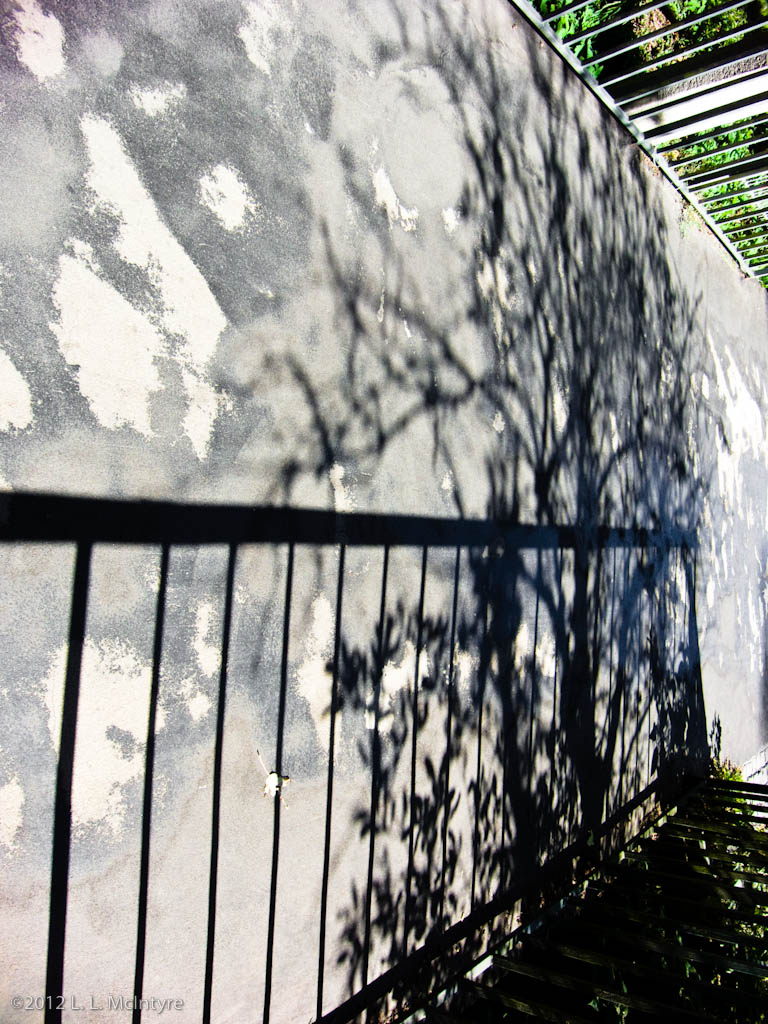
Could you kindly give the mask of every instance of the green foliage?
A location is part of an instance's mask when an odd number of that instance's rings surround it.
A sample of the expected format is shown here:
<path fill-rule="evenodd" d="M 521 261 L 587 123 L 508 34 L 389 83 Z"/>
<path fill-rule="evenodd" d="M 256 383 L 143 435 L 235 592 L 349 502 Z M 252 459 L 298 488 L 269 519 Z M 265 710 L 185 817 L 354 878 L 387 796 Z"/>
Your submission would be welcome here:
<path fill-rule="evenodd" d="M 710 761 L 709 772 L 710 777 L 717 779 L 728 781 L 736 781 L 740 782 L 744 781 L 741 768 L 726 758 L 721 760 L 719 757 L 713 757 Z"/>

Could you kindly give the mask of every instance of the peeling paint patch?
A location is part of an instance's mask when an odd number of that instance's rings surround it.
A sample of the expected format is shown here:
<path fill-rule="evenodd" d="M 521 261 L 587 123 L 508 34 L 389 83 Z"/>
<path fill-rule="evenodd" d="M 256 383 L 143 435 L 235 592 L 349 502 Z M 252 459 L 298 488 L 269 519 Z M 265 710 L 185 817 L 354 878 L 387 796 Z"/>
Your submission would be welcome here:
<path fill-rule="evenodd" d="M 0 845 L 10 852 L 15 848 L 17 834 L 21 828 L 23 821 L 23 810 L 25 799 L 24 791 L 17 777 L 15 775 L 10 781 L 0 788 Z"/>
<path fill-rule="evenodd" d="M 212 702 L 208 696 L 201 692 L 199 692 L 188 701 L 187 709 L 195 722 L 201 721 L 209 712 L 212 706 Z"/>
<path fill-rule="evenodd" d="M 182 379 L 188 398 L 188 407 L 183 422 L 184 431 L 188 436 L 197 455 L 201 460 L 206 456 L 215 421 L 220 409 L 225 403 L 214 387 L 204 379 L 187 370 L 182 370 Z"/>
<path fill-rule="evenodd" d="M 220 651 L 218 646 L 209 642 L 214 620 L 215 611 L 212 601 L 205 600 L 198 605 L 196 616 L 196 632 L 193 644 L 197 658 L 198 664 L 203 674 L 209 677 L 213 676 L 219 667 L 220 663 Z"/>
<path fill-rule="evenodd" d="M 273 0 L 261 0 L 261 2 L 251 2 L 244 5 L 247 13 L 246 21 L 239 28 L 238 35 L 244 45 L 248 58 L 254 66 L 266 75 L 271 76 L 271 62 L 274 58 L 276 46 L 275 36 L 282 30 L 290 29 L 290 23 L 282 17 L 277 3 Z"/>
<path fill-rule="evenodd" d="M 123 830 L 126 810 L 126 786 L 143 773 L 151 670 L 151 664 L 142 661 L 131 644 L 116 639 L 97 642 L 87 639 L 83 651 L 72 798 L 73 824 L 77 827 L 95 826 L 116 837 Z M 66 669 L 67 649 L 63 644 L 56 654 L 43 684 L 51 738 L 54 748 L 58 750 L 61 727 L 63 684 Z M 164 727 L 164 716 L 159 708 L 156 723 L 157 732 Z"/>
<path fill-rule="evenodd" d="M 408 639 L 404 643 L 402 656 L 399 662 L 391 660 L 386 664 L 382 672 L 379 702 L 379 733 L 383 735 L 390 732 L 395 720 L 395 704 L 398 694 L 409 686 L 413 679 L 416 657 L 416 649 L 412 640 Z M 419 666 L 422 678 L 430 674 L 430 661 L 426 651 L 422 651 Z M 371 707 L 366 711 L 365 721 L 367 729 L 375 729 L 375 709 Z"/>
<path fill-rule="evenodd" d="M 206 281 L 186 251 L 161 220 L 153 200 L 145 188 L 125 150 L 121 138 L 111 124 L 103 119 L 88 115 L 80 120 L 91 163 L 86 182 L 96 195 L 95 210 L 104 209 L 120 217 L 121 225 L 115 244 L 120 255 L 127 262 L 142 268 L 149 274 L 163 299 L 158 314 L 166 331 L 183 340 L 177 357 L 181 361 L 189 406 L 184 424 L 199 458 L 205 457 L 217 411 L 212 405 L 212 388 L 204 379 L 205 371 L 227 322 Z"/>
<path fill-rule="evenodd" d="M 136 107 L 142 110 L 148 117 L 155 117 L 165 112 L 172 104 L 183 100 L 187 93 L 186 87 L 182 82 L 175 85 L 167 81 L 164 86 L 153 89 L 140 89 L 136 86 L 130 90 L 130 96 Z"/>
<path fill-rule="evenodd" d="M 14 39 L 18 60 L 42 83 L 59 75 L 65 70 L 64 45 L 64 31 L 58 19 L 52 14 L 44 13 L 36 0 L 18 0 L 17 8 L 14 13 L 17 29 Z"/>
<path fill-rule="evenodd" d="M 307 701 L 312 719 L 316 729 L 318 740 L 327 754 L 329 747 L 329 735 L 325 717 L 330 705 L 330 694 L 331 678 L 327 667 L 331 654 L 333 635 L 333 615 L 330 601 L 323 594 L 313 600 L 311 615 L 312 619 L 306 643 L 305 656 L 297 671 L 297 684 L 300 695 Z"/>
<path fill-rule="evenodd" d="M 4 432 L 13 428 L 23 429 L 30 425 L 33 419 L 31 394 L 28 384 L 5 352 L 0 347 L 0 431 Z"/>
<path fill-rule="evenodd" d="M 397 223 L 407 232 L 412 232 L 416 230 L 419 212 L 416 208 L 409 209 L 402 204 L 396 194 L 393 186 L 384 168 L 380 167 L 372 173 L 376 205 L 385 209 L 390 229 Z"/>
<path fill-rule="evenodd" d="M 259 210 L 259 205 L 246 185 L 234 169 L 224 164 L 219 164 L 200 179 L 200 202 L 213 212 L 227 230 L 233 231 L 244 226 L 249 213 L 254 218 Z"/>
<path fill-rule="evenodd" d="M 112 429 L 128 424 L 146 436 L 151 436 L 148 402 L 151 394 L 161 386 L 154 360 L 163 351 L 163 341 L 147 318 L 132 306 L 110 285 L 101 279 L 84 262 L 63 254 L 59 259 L 59 276 L 53 291 L 53 302 L 59 312 L 59 322 L 49 324 L 66 361 L 76 369 L 78 384 L 93 413 L 102 425 Z"/>

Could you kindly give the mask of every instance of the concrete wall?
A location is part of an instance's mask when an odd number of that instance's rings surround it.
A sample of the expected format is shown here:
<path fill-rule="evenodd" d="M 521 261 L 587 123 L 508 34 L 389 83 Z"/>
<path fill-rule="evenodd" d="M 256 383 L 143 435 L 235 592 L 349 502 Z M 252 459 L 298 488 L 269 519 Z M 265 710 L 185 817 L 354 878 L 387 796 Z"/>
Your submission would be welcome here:
<path fill-rule="evenodd" d="M 490 752 L 518 709 L 500 685 L 531 670 L 551 688 L 534 704 L 543 744 L 537 778 L 552 777 L 555 754 L 566 784 L 548 816 L 564 823 L 555 846 L 579 830 L 587 813 L 584 776 L 600 768 L 599 814 L 657 771 L 660 760 L 711 733 L 722 754 L 741 762 L 765 743 L 768 318 L 764 290 L 742 276 L 613 121 L 503 2 L 325 2 L 22 2 L 4 6 L 0 60 L 0 481 L 4 489 L 215 504 L 236 502 L 561 524 L 649 527 L 673 538 L 679 528 L 698 532 L 694 618 L 692 565 L 674 553 L 648 576 L 639 555 L 597 565 L 517 553 L 504 571 L 515 589 L 494 604 L 490 649 L 479 633 L 481 563 L 465 555 L 455 682 L 467 709 L 465 737 L 453 753 L 459 786 L 449 922 L 470 910 L 477 737 L 489 738 L 486 783 L 513 786 L 509 763 L 499 775 Z M 101 545 L 94 549 L 75 761 L 71 879 L 64 988 L 81 1001 L 132 991 L 145 739 L 160 549 Z M 199 1019 L 204 996 L 212 775 L 227 551 L 221 546 L 172 549 L 159 704 L 145 994 L 184 999 L 173 1019 Z M 3 549 L 0 774 L 0 868 L 3 880 L 0 1020 L 32 1020 L 10 998 L 43 995 L 53 806 L 73 567 L 71 545 L 11 545 Z M 256 751 L 271 770 L 276 754 L 286 550 L 252 546 L 238 553 L 225 739 L 213 1020 L 262 1020 L 274 811 Z M 325 1010 L 360 985 L 360 899 L 366 884 L 372 702 L 361 658 L 384 663 L 380 722 L 391 816 L 376 851 L 377 899 L 402 894 L 413 822 L 398 801 L 409 790 L 408 706 L 421 554 L 392 550 L 387 601 L 394 637 L 385 655 L 376 645 L 382 552 L 348 552 L 344 609 L 345 649 L 357 659 L 338 741 Z M 292 776 L 283 813 L 271 1020 L 307 1020 L 315 1014 L 317 915 L 322 869 L 337 549 L 296 549 L 283 767 Z M 443 551 L 430 561 L 424 600 L 435 629 L 420 666 L 442 701 L 454 559 Z M 632 719 L 628 691 L 613 705 L 616 658 L 639 687 L 662 648 L 660 681 L 677 680 L 676 711 L 661 692 Z M 368 979 L 400 958 L 402 904 L 380 911 Z M 429 760 L 440 763 L 444 716 L 425 717 L 417 790 L 430 791 Z M 579 665 L 593 683 L 590 708 L 555 697 L 556 665 L 573 681 Z M 697 653 L 689 626 L 697 623 L 707 723 L 693 712 Z M 490 706 L 483 727 L 476 681 L 487 650 Z M 629 720 L 643 723 L 631 774 L 627 759 Z M 488 816 L 488 846 L 504 823 L 505 796 Z M 568 635 L 601 634 L 579 661 Z M 497 890 L 504 867 L 488 865 L 483 899 Z M 625 632 L 603 610 L 614 594 Z M 579 763 L 579 736 L 588 736 L 593 755 Z M 104 1009 L 76 1019 L 127 1019 Z M 415 945 L 435 922 L 423 914 Z M 660 649 L 661 605 L 669 631 Z"/>

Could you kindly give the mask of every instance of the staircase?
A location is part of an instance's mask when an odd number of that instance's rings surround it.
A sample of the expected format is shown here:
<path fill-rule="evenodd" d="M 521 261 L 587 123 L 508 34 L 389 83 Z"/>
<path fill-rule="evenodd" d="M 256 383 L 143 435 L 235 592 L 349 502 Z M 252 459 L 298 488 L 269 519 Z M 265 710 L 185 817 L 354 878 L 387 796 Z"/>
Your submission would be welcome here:
<path fill-rule="evenodd" d="M 436 1000 L 418 1017 L 432 1024 L 480 1024 L 535 1019 L 572 1024 L 595 1022 L 687 1021 L 744 1024 L 768 1020 L 768 787 L 709 779 L 697 785 L 680 803 L 615 857 L 593 869 L 580 888 L 536 924 L 514 935 L 492 958 L 483 974 L 463 978 L 452 995 L 438 1005 Z"/>

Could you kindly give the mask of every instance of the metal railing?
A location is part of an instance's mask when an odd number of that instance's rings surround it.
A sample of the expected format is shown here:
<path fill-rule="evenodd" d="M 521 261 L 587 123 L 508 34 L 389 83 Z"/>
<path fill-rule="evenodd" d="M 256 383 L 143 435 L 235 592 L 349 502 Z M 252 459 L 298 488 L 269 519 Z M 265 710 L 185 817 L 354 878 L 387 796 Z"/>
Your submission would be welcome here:
<path fill-rule="evenodd" d="M 263 1022 L 282 1018 L 274 974 L 280 918 L 288 923 L 306 893 L 287 894 L 278 884 L 281 867 L 296 852 L 284 827 L 280 786 L 291 768 L 289 726 L 305 706 L 296 688 L 301 552 L 333 551 L 336 577 L 325 584 L 334 614 L 326 707 L 327 755 L 309 774 L 325 791 L 323 837 L 315 849 L 320 890 L 316 950 L 296 959 L 296 971 L 316 975 L 315 1019 L 331 1024 L 395 1003 L 405 1007 L 464 959 L 473 959 L 508 926 L 510 909 L 550 866 L 574 858 L 654 787 L 659 776 L 706 747 L 696 628 L 694 539 L 685 533 L 500 523 L 265 507 L 198 506 L 6 493 L 0 497 L 0 541 L 5 546 L 72 544 L 74 565 L 53 815 L 45 1020 L 58 1024 L 72 927 L 68 907 L 71 886 L 73 778 L 79 724 L 84 714 L 81 678 L 90 620 L 95 611 L 91 568 L 102 545 L 150 545 L 157 562 L 151 668 L 142 787 L 138 895 L 135 921 L 134 1024 L 141 1020 L 148 952 L 148 902 L 153 884 L 151 849 L 156 822 L 157 738 L 161 676 L 169 673 L 169 598 L 176 550 L 224 545 L 227 557 L 220 600 L 223 622 L 211 751 L 211 793 L 204 973 L 199 1019 L 210 1022 L 217 984 L 218 926 L 227 705 L 238 674 L 246 674 L 244 694 L 266 685 L 277 705 L 269 883 L 262 901 L 267 933 L 261 963 L 250 966 L 263 976 Z M 259 678 L 268 668 L 234 658 L 238 645 L 254 643 L 242 616 L 243 556 L 252 546 L 274 549 L 281 561 L 282 627 L 273 682 Z M 358 897 L 333 873 L 332 834 L 345 810 L 335 791 L 346 770 L 341 737 L 351 735 L 366 749 L 352 775 L 364 773 L 369 799 L 354 811 L 366 851 L 367 877 Z M 365 551 L 378 592 L 375 633 L 356 640 L 349 588 L 361 585 L 348 569 L 355 550 Z M 395 705 L 386 672 L 409 649 L 408 684 Z M 413 587 L 392 607 L 405 562 L 393 567 L 395 557 L 409 559 Z M 328 996 L 329 981 L 344 970 L 347 997 Z M 392 849 L 398 849 L 402 872 L 390 878 Z M 303 780 L 291 769 L 295 801 Z"/>
<path fill-rule="evenodd" d="M 760 203 L 768 183 L 768 11 L 759 0 L 673 0 L 632 4 L 624 0 L 579 0 L 569 3 L 556 0 L 511 0 L 514 6 L 542 33 L 629 131 L 748 275 L 768 281 L 768 210 Z"/>

